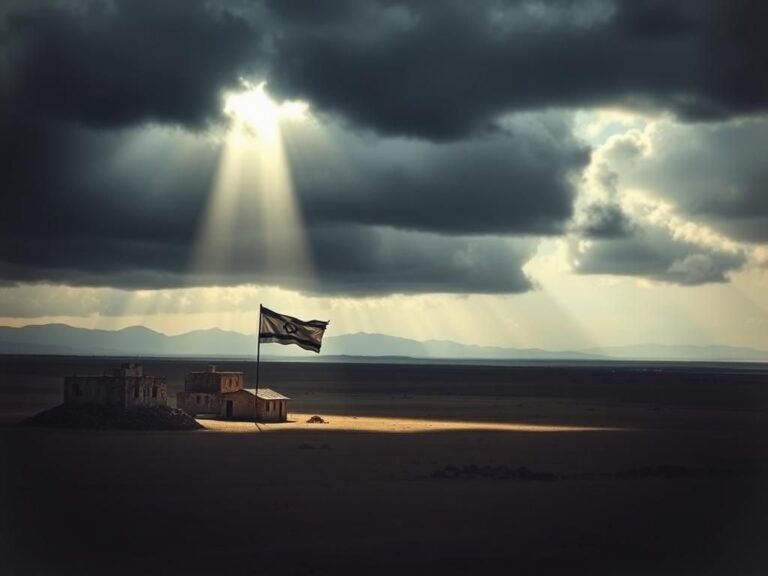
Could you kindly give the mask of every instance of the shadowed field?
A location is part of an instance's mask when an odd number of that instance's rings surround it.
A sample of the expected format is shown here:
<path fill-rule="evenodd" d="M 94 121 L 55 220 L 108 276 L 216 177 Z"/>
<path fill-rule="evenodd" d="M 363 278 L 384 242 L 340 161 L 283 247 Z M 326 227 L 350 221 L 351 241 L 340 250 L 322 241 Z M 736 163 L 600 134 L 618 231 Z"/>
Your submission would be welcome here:
<path fill-rule="evenodd" d="M 115 362 L 102 360 L 5 358 L 1 364 L 0 492 L 2 496 L 0 574 L 603 574 L 607 575 L 766 574 L 768 559 L 768 383 L 762 370 L 710 370 L 573 367 L 480 367 L 265 364 L 262 383 L 292 396 L 293 422 L 286 425 L 210 424 L 213 430 L 195 432 L 65 431 L 15 428 L 12 422 L 60 401 L 60 378 L 69 373 L 101 371 Z M 145 361 L 146 372 L 168 376 L 172 388 L 179 386 L 190 361 Z M 330 424 L 306 424 L 306 417 L 317 412 Z"/>

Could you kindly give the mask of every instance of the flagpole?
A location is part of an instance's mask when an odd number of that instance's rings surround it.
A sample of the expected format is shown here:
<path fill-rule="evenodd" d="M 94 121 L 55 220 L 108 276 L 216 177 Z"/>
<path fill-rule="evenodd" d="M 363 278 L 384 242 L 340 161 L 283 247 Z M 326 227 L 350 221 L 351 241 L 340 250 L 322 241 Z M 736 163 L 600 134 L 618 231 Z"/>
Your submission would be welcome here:
<path fill-rule="evenodd" d="M 260 310 L 258 326 L 257 339 L 257 356 L 256 379 L 256 385 L 254 403 L 255 401 L 254 419 L 255 424 L 258 419 L 258 401 L 259 379 L 260 357 L 260 336 L 262 305 L 260 305 Z"/>

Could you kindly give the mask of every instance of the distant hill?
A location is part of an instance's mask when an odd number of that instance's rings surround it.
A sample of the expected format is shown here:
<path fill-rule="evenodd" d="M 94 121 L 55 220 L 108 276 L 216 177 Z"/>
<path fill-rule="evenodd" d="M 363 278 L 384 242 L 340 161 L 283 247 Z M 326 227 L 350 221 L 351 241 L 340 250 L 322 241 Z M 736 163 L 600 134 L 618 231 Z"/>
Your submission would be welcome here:
<path fill-rule="evenodd" d="M 699 361 L 730 361 L 753 362 L 768 362 L 768 351 L 749 348 L 728 346 L 663 345 L 652 343 L 638 345 L 589 349 L 584 352 L 606 357 L 627 360 L 676 360 Z"/>
<path fill-rule="evenodd" d="M 332 357 L 355 359 L 372 358 L 383 362 L 396 361 L 404 358 L 501 361 L 508 360 L 671 360 L 694 361 L 768 361 L 768 351 L 725 346 L 674 346 L 651 344 L 632 346 L 596 348 L 578 351 L 555 351 L 532 348 L 527 349 L 470 345 L 444 340 L 421 341 L 379 334 L 355 333 L 324 338 L 321 359 Z M 20 328 L 0 327 L 0 354 L 104 355 L 109 356 L 152 356 L 255 357 L 257 345 L 257 336 L 217 329 L 199 330 L 179 335 L 170 336 L 139 326 L 115 330 L 97 330 L 77 328 L 62 324 L 28 325 Z M 263 357 L 278 359 L 318 358 L 312 354 L 292 346 L 267 345 L 262 351 Z"/>
<path fill-rule="evenodd" d="M 598 354 L 564 351 L 550 351 L 533 348 L 524 349 L 470 345 L 444 340 L 436 340 L 418 341 L 410 339 L 370 333 L 355 333 L 328 338 L 323 347 L 323 353 L 331 355 L 363 356 L 372 357 L 389 356 L 393 357 L 402 356 L 418 358 L 483 359 L 494 360 L 515 360 L 519 359 L 534 360 L 564 359 L 573 360 L 582 360 L 599 359 Z"/>
<path fill-rule="evenodd" d="M 255 334 L 250 335 L 217 329 L 200 330 L 174 336 L 168 336 L 144 327 L 131 327 L 114 331 L 77 328 L 61 324 L 48 324 L 18 328 L 0 327 L 0 354 L 50 354 L 152 356 L 252 357 L 256 354 L 257 339 Z M 420 341 L 378 334 L 358 333 L 324 338 L 322 356 L 375 357 L 383 359 L 400 357 L 419 358 L 492 359 L 595 359 L 596 355 L 576 352 L 554 352 L 536 349 L 518 349 L 467 345 L 449 341 Z M 308 353 L 298 348 L 270 345 L 261 351 L 267 357 L 290 358 L 308 357 Z"/>
<path fill-rule="evenodd" d="M 61 354 L 143 356 L 185 356 L 189 355 L 224 356 L 250 356 L 255 354 L 257 341 L 255 336 L 217 329 L 199 330 L 175 336 L 169 336 L 141 326 L 130 327 L 119 330 L 104 330 L 77 328 L 62 324 L 28 325 L 21 328 L 0 327 L 0 353 L 23 354 Z"/>

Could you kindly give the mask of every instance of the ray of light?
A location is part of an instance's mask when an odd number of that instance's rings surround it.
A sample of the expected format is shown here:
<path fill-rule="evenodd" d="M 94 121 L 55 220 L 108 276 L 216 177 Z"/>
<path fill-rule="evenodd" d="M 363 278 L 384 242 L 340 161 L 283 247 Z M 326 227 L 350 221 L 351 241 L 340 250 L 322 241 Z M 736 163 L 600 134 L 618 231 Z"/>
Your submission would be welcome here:
<path fill-rule="evenodd" d="M 282 137 L 281 122 L 300 119 L 306 112 L 306 105 L 294 102 L 276 104 L 266 94 L 264 84 L 256 86 L 246 83 L 244 92 L 227 95 L 225 109 L 232 122 L 224 142 L 219 166 L 213 184 L 197 245 L 193 273 L 210 277 L 211 284 L 215 284 L 217 276 L 261 271 L 271 284 L 286 279 L 298 279 L 309 284 L 312 278 L 312 265 L 305 239 L 304 226 L 296 204 L 290 168 Z"/>
<path fill-rule="evenodd" d="M 495 431 L 527 433 L 616 432 L 633 432 L 631 428 L 586 426 L 553 424 L 549 425 L 535 424 L 527 422 L 508 422 L 496 423 L 492 422 L 448 421 L 411 418 L 352 416 L 325 414 L 329 425 L 320 428 L 312 424 L 305 424 L 310 414 L 290 412 L 290 422 L 273 424 L 259 424 L 258 428 L 251 422 L 239 422 L 215 420 L 200 420 L 207 429 L 214 432 L 241 433 L 257 433 L 270 431 L 307 430 L 337 430 L 363 432 L 394 433 L 419 433 L 458 430 L 475 431 Z"/>

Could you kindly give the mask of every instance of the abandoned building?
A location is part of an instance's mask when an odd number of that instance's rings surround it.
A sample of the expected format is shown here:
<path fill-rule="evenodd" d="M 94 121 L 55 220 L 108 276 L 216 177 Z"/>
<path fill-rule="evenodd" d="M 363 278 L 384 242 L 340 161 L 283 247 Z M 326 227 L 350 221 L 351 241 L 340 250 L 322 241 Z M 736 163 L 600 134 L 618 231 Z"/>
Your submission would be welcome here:
<path fill-rule="evenodd" d="M 209 366 L 208 371 L 192 372 L 185 377 L 184 391 L 177 394 L 177 406 L 193 416 L 201 416 L 218 417 L 235 420 L 256 420 L 264 422 L 287 421 L 288 398 L 268 388 L 258 390 L 246 388 L 243 372 L 218 372 L 215 366 Z"/>
<path fill-rule="evenodd" d="M 262 422 L 278 422 L 287 420 L 287 404 L 288 398 L 268 388 L 262 388 L 257 391 L 253 389 L 244 389 L 223 395 L 223 403 L 220 415 L 228 419 L 241 420 L 252 419 L 256 414 L 256 420 Z"/>
<path fill-rule="evenodd" d="M 167 402 L 167 389 L 165 377 L 145 376 L 143 372 L 143 365 L 134 363 L 123 363 L 120 368 L 113 369 L 112 374 L 100 375 L 78 375 L 65 377 L 64 386 L 64 404 L 98 404 L 108 406 L 118 406 L 126 408 L 138 406 L 165 406 Z"/>
<path fill-rule="evenodd" d="M 209 366 L 207 371 L 190 372 L 186 375 L 184 383 L 184 391 L 177 393 L 177 406 L 193 416 L 198 415 L 219 415 L 221 411 L 221 405 L 222 394 L 243 389 L 244 385 L 244 377 L 242 372 L 221 372 L 216 370 L 216 366 Z"/>

